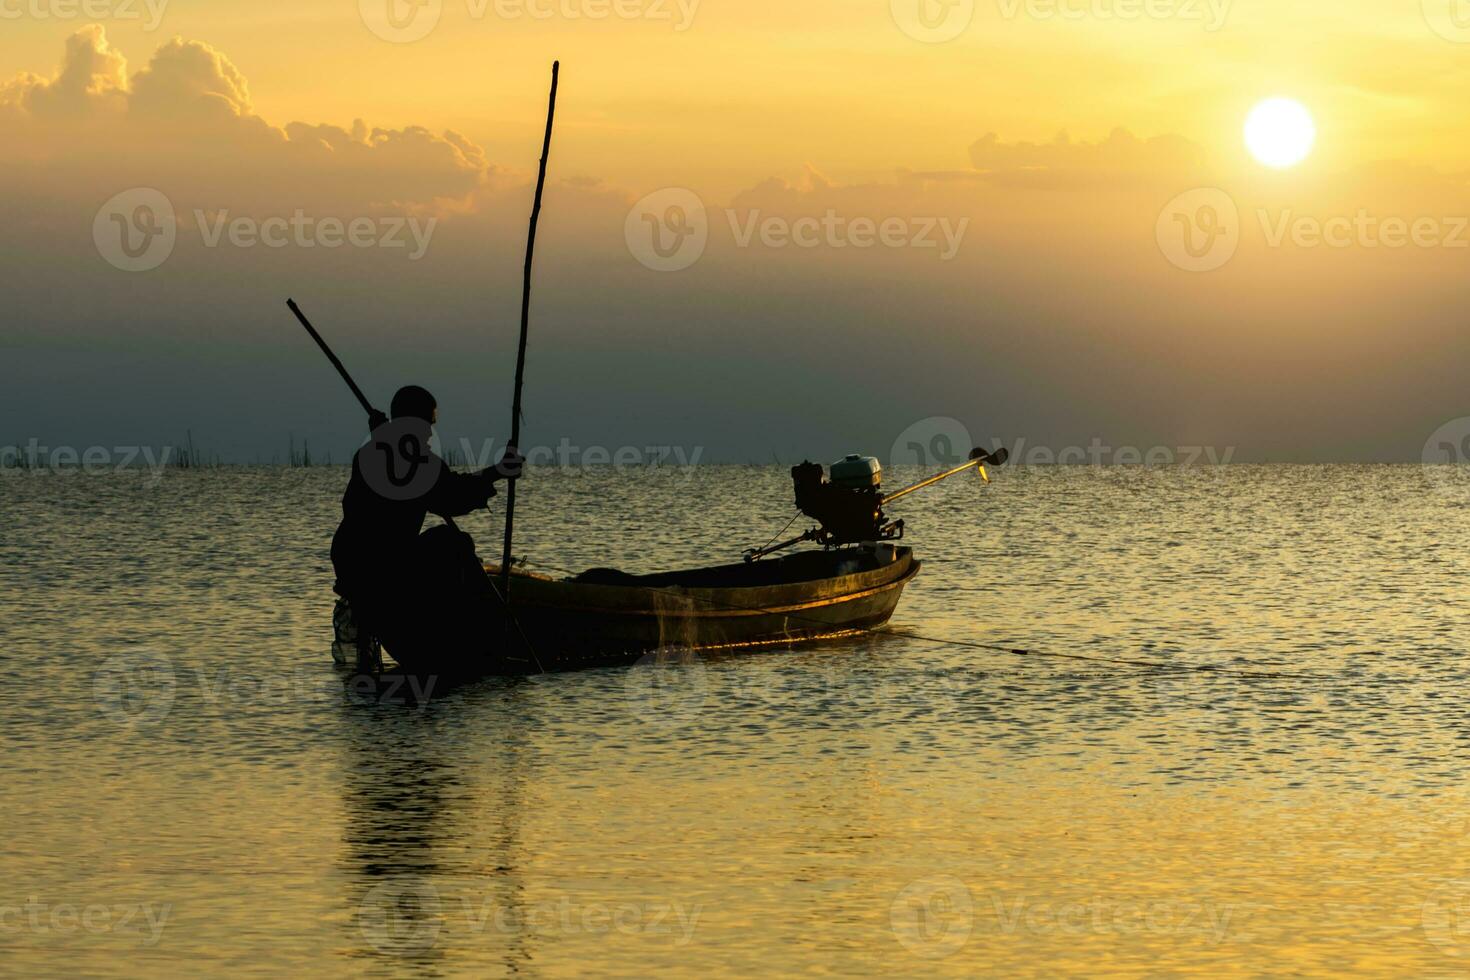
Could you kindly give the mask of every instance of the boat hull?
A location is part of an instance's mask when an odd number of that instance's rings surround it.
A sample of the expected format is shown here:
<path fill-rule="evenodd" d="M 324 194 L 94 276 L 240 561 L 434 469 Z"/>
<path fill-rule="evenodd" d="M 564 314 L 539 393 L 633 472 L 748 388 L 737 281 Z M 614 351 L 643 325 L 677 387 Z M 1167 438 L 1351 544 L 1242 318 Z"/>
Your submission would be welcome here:
<path fill-rule="evenodd" d="M 921 567 L 908 547 L 803 552 L 768 561 L 641 576 L 596 569 L 570 580 L 518 573 L 512 574 L 510 612 L 492 591 L 437 629 L 384 638 L 386 650 L 407 672 L 447 674 L 521 674 L 631 664 L 654 653 L 668 650 L 753 649 L 875 628 L 891 618 L 904 588 Z M 498 568 L 487 566 L 491 584 L 498 585 Z"/>

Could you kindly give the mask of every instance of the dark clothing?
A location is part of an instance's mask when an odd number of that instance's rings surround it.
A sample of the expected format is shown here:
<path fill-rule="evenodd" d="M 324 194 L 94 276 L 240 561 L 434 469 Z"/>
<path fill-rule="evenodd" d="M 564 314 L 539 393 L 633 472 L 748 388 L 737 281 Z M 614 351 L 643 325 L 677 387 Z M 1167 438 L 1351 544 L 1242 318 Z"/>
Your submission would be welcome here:
<path fill-rule="evenodd" d="M 343 518 L 333 538 L 331 555 L 337 577 L 336 591 L 355 603 L 376 605 L 393 598 L 407 599 L 410 586 L 418 579 L 421 563 L 420 532 L 428 512 L 447 518 L 463 515 L 486 506 L 489 498 L 495 495 L 491 471 L 474 474 L 456 474 L 438 456 L 428 460 L 437 475 L 428 490 L 410 499 L 392 499 L 377 492 L 363 476 L 360 454 L 354 461 L 352 477 L 342 500 Z"/>

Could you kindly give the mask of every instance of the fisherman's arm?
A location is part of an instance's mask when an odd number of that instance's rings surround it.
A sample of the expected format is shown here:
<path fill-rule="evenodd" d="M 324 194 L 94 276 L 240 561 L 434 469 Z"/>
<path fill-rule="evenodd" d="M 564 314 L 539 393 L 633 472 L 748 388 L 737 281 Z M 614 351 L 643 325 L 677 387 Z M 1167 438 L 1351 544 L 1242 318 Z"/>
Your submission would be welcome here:
<path fill-rule="evenodd" d="M 517 454 L 507 452 L 499 464 L 476 473 L 465 474 L 455 473 L 446 466 L 442 468 L 440 477 L 430 494 L 427 509 L 440 517 L 458 517 L 488 506 L 489 499 L 496 495 L 495 483 L 505 479 L 514 479 L 520 477 L 524 459 Z"/>

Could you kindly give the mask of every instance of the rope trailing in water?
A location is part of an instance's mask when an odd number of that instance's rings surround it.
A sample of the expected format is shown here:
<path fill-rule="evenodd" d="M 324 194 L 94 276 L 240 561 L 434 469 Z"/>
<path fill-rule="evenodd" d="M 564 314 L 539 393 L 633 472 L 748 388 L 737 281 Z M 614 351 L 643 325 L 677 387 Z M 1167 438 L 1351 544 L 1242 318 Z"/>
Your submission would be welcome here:
<path fill-rule="evenodd" d="M 1025 657 L 1047 657 L 1116 665 L 1133 666 L 1163 671 L 1209 673 L 1253 679 L 1281 679 L 1322 680 L 1322 675 L 1269 671 L 1253 671 L 1208 664 L 1186 664 L 1163 661 L 1152 661 L 1092 656 L 1012 647 L 946 638 L 930 637 L 898 630 L 883 631 L 871 630 L 875 633 L 882 632 L 930 643 L 967 647 Z"/>
<path fill-rule="evenodd" d="M 1159 671 L 1205 673 L 1253 679 L 1323 680 L 1323 675 L 1270 671 L 1254 671 L 1209 664 L 1192 664 L 1094 656 L 1041 650 L 949 638 L 933 637 L 901 630 L 851 626 L 848 630 L 878 636 L 900 636 L 927 643 L 962 647 L 1022 657 L 1037 657 L 1146 668 Z M 634 588 L 653 593 L 663 593 L 718 608 L 763 613 L 825 626 L 832 624 L 809 617 L 752 606 L 741 605 L 693 595 L 680 590 L 645 585 L 630 584 L 619 587 Z M 537 563 L 548 570 L 572 576 L 580 573 L 544 563 Z"/>

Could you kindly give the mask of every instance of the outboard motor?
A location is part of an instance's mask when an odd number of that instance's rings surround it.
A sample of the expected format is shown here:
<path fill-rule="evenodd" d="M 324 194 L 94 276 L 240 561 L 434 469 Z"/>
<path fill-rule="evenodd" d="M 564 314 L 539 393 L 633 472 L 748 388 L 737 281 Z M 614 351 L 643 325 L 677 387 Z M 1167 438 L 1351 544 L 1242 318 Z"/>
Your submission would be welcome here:
<path fill-rule="evenodd" d="M 817 540 L 826 545 L 850 544 L 901 536 L 901 524 L 885 526 L 881 492 L 881 463 L 875 458 L 852 453 L 830 467 L 831 480 L 826 479 L 821 464 L 804 462 L 792 468 L 796 507 L 821 525 Z"/>
<path fill-rule="evenodd" d="M 903 537 L 904 520 L 888 521 L 882 509 L 884 505 L 960 473 L 972 470 L 989 483 L 985 465 L 1003 465 L 1008 457 L 1008 450 L 1001 448 L 992 453 L 977 447 L 971 451 L 967 462 L 888 494 L 881 492 L 881 465 L 877 459 L 859 454 L 848 455 L 830 467 L 830 481 L 821 465 L 806 461 L 792 468 L 796 507 L 804 514 L 818 522 L 818 526 L 788 540 L 746 550 L 745 561 L 750 562 L 800 543 L 808 541 L 831 547 L 899 539 Z"/>

